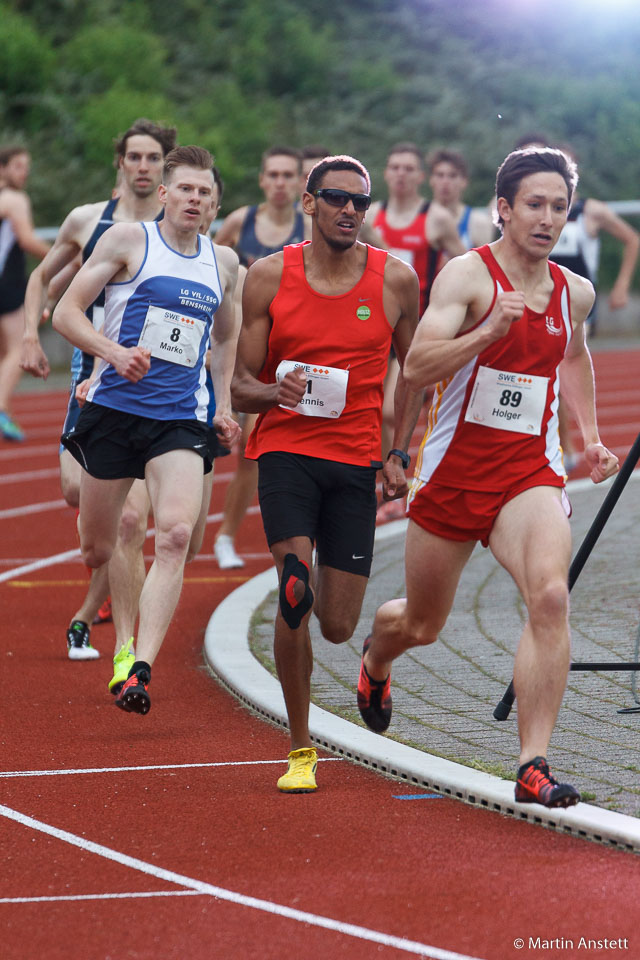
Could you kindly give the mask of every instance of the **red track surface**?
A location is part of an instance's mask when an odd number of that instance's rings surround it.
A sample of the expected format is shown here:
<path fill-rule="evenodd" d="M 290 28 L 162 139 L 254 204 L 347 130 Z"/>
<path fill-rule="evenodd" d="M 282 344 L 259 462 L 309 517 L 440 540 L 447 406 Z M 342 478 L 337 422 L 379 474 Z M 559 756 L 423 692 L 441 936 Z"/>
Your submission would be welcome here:
<path fill-rule="evenodd" d="M 116 711 L 107 690 L 113 634 L 111 625 L 94 628 L 93 640 L 104 656 L 95 662 L 72 663 L 66 657 L 64 630 L 86 587 L 86 571 L 77 559 L 14 575 L 0 585 L 2 617 L 2 770 L 0 777 L 2 860 L 0 907 L 3 960 L 99 960 L 103 958 L 265 960 L 284 958 L 465 957 L 505 960 L 512 957 L 609 957 L 614 948 L 580 945 L 580 938 L 615 941 L 618 956 L 640 957 L 635 905 L 640 895 L 640 873 L 636 857 L 442 799 L 400 800 L 413 790 L 340 759 L 320 763 L 318 794 L 282 797 L 274 787 L 288 749 L 286 734 L 245 712 L 205 671 L 201 650 L 205 626 L 213 608 L 231 589 L 269 564 L 259 519 L 254 513 L 242 528 L 239 551 L 255 555 L 244 570 L 224 575 L 210 558 L 214 522 L 207 530 L 203 557 L 189 567 L 181 603 L 154 671 L 152 712 L 145 718 Z M 60 500 L 57 476 L 57 439 L 66 397 L 57 393 L 21 395 L 15 407 L 29 438 L 23 446 L 0 445 L 0 576 L 32 561 L 76 548 L 73 512 L 63 506 L 27 513 L 30 505 Z M 640 423 L 640 354 L 596 354 L 602 439 L 623 456 Z M 221 511 L 229 459 L 220 464 L 210 512 Z M 39 771 L 26 776 L 6 776 L 17 771 Z"/>

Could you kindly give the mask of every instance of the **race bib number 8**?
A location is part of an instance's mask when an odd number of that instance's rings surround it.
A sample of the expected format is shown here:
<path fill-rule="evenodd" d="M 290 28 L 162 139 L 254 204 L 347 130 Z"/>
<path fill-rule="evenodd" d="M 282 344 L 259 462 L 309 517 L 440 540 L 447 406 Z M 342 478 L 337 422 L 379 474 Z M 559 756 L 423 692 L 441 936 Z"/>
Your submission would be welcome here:
<path fill-rule="evenodd" d="M 198 360 L 202 338 L 206 330 L 205 321 L 151 305 L 147 312 L 143 329 L 138 342 L 139 346 L 149 349 L 153 357 L 193 368 Z"/>
<path fill-rule="evenodd" d="M 348 370 L 293 361 L 285 360 L 278 365 L 276 372 L 276 381 L 279 383 L 289 371 L 299 370 L 303 372 L 307 380 L 305 394 L 299 403 L 293 408 L 280 405 L 284 408 L 306 416 L 330 418 L 338 418 L 344 409 L 346 402 L 346 394 L 349 375 Z"/>
<path fill-rule="evenodd" d="M 465 416 L 465 421 L 498 429 L 530 435 L 540 435 L 548 388 L 548 378 L 497 370 L 492 368 L 480 366 L 478 370 Z"/>

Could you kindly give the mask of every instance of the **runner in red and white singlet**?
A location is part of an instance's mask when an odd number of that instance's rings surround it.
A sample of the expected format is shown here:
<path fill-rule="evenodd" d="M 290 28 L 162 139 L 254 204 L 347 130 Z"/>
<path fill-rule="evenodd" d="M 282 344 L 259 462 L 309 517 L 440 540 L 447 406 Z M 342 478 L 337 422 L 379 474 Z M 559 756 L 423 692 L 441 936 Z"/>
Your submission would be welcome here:
<path fill-rule="evenodd" d="M 407 597 L 384 603 L 377 611 L 370 641 L 363 654 L 357 701 L 364 721 L 377 732 L 385 731 L 391 719 L 390 667 L 394 659 L 411 647 L 435 642 L 448 617 L 462 570 L 480 539 L 517 583 L 530 616 L 520 639 L 514 669 L 521 753 L 514 799 L 562 808 L 579 802 L 579 793 L 569 784 L 555 781 L 545 758 L 559 710 L 569 668 L 568 583 L 572 536 L 562 502 L 564 477 L 558 440 L 557 415 L 559 387 L 575 412 L 593 482 L 600 482 L 618 471 L 618 460 L 600 443 L 595 410 L 592 366 L 583 326 L 594 299 L 591 283 L 549 263 L 548 257 L 566 221 L 577 174 L 574 163 L 558 150 L 532 149 L 510 153 L 498 171 L 496 183 L 497 209 L 502 236 L 497 242 L 450 261 L 437 277 L 428 309 L 419 326 L 405 364 L 405 377 L 414 390 L 432 382 L 439 383 L 412 491 L 405 556 Z"/>
<path fill-rule="evenodd" d="M 288 770 L 277 782 L 282 792 L 310 792 L 316 789 L 316 752 L 311 743 L 308 726 L 312 656 L 308 625 L 312 606 L 324 637 L 336 644 L 349 640 L 357 624 L 372 560 L 376 510 L 376 473 L 381 464 L 381 428 L 382 386 L 391 342 L 402 364 L 417 325 L 419 290 L 415 272 L 386 252 L 356 241 L 370 200 L 370 177 L 360 162 L 348 157 L 329 157 L 319 162 L 311 171 L 302 200 L 303 211 L 312 219 L 312 242 L 293 245 L 254 264 L 248 271 L 243 294 L 243 321 L 233 385 L 234 406 L 241 411 L 261 413 L 245 453 L 258 459 L 260 504 L 264 528 L 280 579 L 279 606 L 275 627 L 275 658 L 286 704 L 291 735 Z M 396 393 L 394 445 L 383 468 L 384 498 L 404 497 L 406 489 L 407 446 L 419 413 L 421 394 L 407 390 L 401 377 Z M 310 574 L 314 544 L 318 551 L 312 592 Z"/>
<path fill-rule="evenodd" d="M 572 335 L 568 285 L 563 272 L 555 264 L 549 263 L 553 286 L 550 298 L 543 311 L 536 313 L 526 306 L 521 317 L 512 323 L 508 334 L 486 348 L 449 378 L 437 384 L 426 434 L 420 449 L 410 500 L 426 482 L 490 491 L 506 490 L 526 477 L 547 468 L 546 482 L 553 486 L 563 486 L 565 477 L 558 440 L 558 417 L 559 366 Z M 486 322 L 500 293 L 514 290 L 488 244 L 477 250 L 493 280 L 494 292 L 490 308 L 477 326 Z M 477 457 L 478 447 L 483 447 L 484 457 Z"/>

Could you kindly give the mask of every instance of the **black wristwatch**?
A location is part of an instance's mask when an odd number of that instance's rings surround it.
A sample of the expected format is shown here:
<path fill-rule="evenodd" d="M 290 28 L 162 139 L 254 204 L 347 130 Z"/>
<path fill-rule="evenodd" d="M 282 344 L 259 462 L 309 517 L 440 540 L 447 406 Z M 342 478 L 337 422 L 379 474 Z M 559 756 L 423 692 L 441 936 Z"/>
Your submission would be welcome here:
<path fill-rule="evenodd" d="M 393 455 L 399 458 L 402 464 L 404 470 L 407 470 L 410 464 L 411 460 L 410 455 L 406 452 L 393 448 L 395 449 L 390 450 L 387 457 L 387 461 L 391 455 Z"/>

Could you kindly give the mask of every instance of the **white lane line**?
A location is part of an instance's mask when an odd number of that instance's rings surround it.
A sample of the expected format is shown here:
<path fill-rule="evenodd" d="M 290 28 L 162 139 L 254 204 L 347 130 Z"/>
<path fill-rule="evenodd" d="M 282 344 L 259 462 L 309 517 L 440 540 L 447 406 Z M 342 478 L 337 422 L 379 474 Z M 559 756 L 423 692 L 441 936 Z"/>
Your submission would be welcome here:
<path fill-rule="evenodd" d="M 69 560 L 76 560 L 81 554 L 80 548 L 71 550 L 35 561 L 13 569 L 0 574 L 0 583 L 31 572 L 49 567 L 59 563 L 63 563 Z"/>
<path fill-rule="evenodd" d="M 0 461 L 9 460 L 15 460 L 24 461 L 27 457 L 46 454 L 58 453 L 59 448 L 59 444 L 50 443 L 45 445 L 20 445 L 7 450 L 0 450 Z"/>
<path fill-rule="evenodd" d="M 245 895 L 159 867 L 37 820 L 0 804 L 0 815 L 31 829 L 48 835 L 88 852 L 151 876 L 221 900 L 350 936 L 359 939 L 393 947 L 413 954 L 427 957 L 433 960 L 480 960 L 480 958 L 464 955 L 391 935 L 354 924 L 344 923 L 329 917 L 294 909 L 282 904 Z"/>
<path fill-rule="evenodd" d="M 0 583 L 10 580 L 28 573 L 79 558 L 81 555 L 80 547 L 75 549 L 36 560 L 32 562 L 10 570 L 0 574 Z M 219 512 L 207 516 L 206 523 L 208 524 L 222 520 L 223 514 Z M 256 505 L 251 507 L 247 510 L 247 514 L 252 515 L 259 513 L 259 506 Z M 149 539 L 155 535 L 155 528 L 152 527 L 147 531 L 146 538 Z"/>
<path fill-rule="evenodd" d="M 16 483 L 21 483 L 33 480 L 48 479 L 59 475 L 59 467 L 46 469 L 21 472 L 19 473 L 7 474 L 0 476 L 0 484 L 5 485 Z"/>
<path fill-rule="evenodd" d="M 170 891 L 115 893 L 57 896 L 30 897 L 0 898 L 0 904 L 39 903 L 60 902 L 89 901 L 119 899 L 165 897 L 177 897 L 200 896 L 205 895 L 199 891 L 191 890 L 177 890 Z"/>
<path fill-rule="evenodd" d="M 281 764 L 285 762 L 281 758 L 272 760 L 260 760 L 192 763 L 97 768 L 90 768 L 16 771 L 0 771 L 0 778 L 35 777 L 130 772 L 144 772 L 156 770 L 178 770 L 195 768 L 234 767 L 262 765 Z M 339 757 L 320 758 L 319 762 L 330 762 L 335 761 L 342 762 L 343 758 Z"/>
<path fill-rule="evenodd" d="M 60 509 L 68 506 L 64 498 L 59 500 L 35 503 L 25 506 L 0 510 L 0 520 L 7 519 Z"/>

